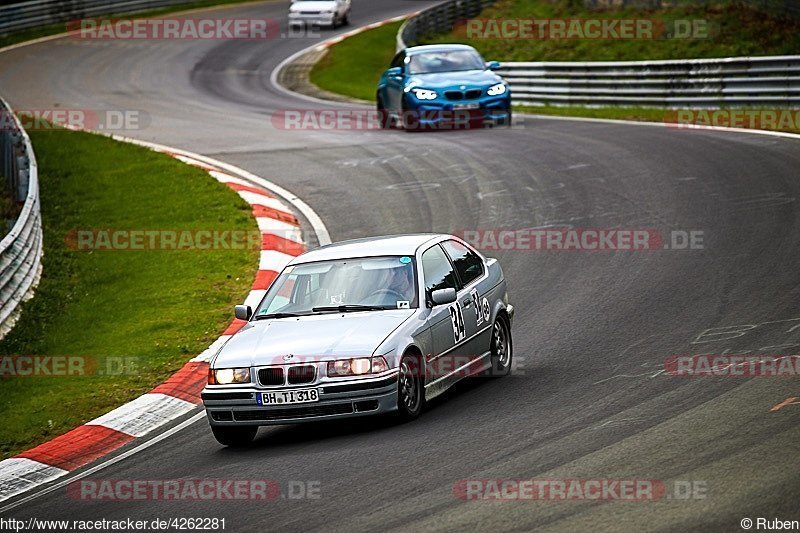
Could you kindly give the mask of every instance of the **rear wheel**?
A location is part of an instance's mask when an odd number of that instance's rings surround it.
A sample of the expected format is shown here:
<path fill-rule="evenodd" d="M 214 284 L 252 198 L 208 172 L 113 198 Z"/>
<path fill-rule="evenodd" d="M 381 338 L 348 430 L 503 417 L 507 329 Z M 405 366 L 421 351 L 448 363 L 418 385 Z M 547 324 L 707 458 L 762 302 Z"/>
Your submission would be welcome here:
<path fill-rule="evenodd" d="M 408 354 L 403 356 L 400 363 L 398 379 L 398 412 L 399 416 L 402 420 L 409 421 L 418 417 L 422 409 L 424 401 L 420 358 L 415 355 Z"/>
<path fill-rule="evenodd" d="M 231 447 L 242 447 L 251 443 L 257 434 L 258 426 L 246 426 L 242 427 L 236 426 L 227 427 L 219 426 L 212 426 L 212 431 L 216 439 L 220 444 Z"/>

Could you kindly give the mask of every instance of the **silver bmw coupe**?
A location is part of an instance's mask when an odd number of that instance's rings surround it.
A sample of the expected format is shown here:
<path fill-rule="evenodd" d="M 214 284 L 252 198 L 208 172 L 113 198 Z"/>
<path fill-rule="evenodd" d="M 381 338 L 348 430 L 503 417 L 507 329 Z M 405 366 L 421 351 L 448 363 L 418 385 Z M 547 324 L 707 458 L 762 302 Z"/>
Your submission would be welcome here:
<path fill-rule="evenodd" d="M 237 305 L 235 315 L 248 323 L 228 340 L 211 361 L 208 383 L 201 395 L 213 433 L 221 445 L 242 446 L 252 441 L 259 426 L 326 420 L 390 413 L 407 420 L 417 418 L 425 403 L 463 379 L 474 375 L 502 376 L 509 373 L 512 362 L 511 326 L 515 308 L 508 301 L 506 282 L 498 260 L 485 257 L 457 237 L 444 234 L 411 234 L 351 240 L 324 246 L 294 258 L 277 277 L 256 309 Z"/>

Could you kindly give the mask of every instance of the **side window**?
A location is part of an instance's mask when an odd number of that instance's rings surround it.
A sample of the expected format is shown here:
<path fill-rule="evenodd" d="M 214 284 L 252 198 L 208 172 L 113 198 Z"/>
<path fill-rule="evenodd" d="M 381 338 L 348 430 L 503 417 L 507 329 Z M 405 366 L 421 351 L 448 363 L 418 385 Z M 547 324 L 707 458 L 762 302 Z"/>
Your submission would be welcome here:
<path fill-rule="evenodd" d="M 404 62 L 405 56 L 404 52 L 401 51 L 394 57 L 390 65 L 390 67 L 399 67 L 404 68 Z"/>
<path fill-rule="evenodd" d="M 431 291 L 446 288 L 457 288 L 455 277 L 450 262 L 439 245 L 435 245 L 422 254 L 422 265 L 425 287 L 428 295 Z"/>
<path fill-rule="evenodd" d="M 462 244 L 455 241 L 449 240 L 442 243 L 442 245 L 452 261 L 461 281 L 465 286 L 481 276 L 484 270 L 483 261 L 475 252 Z"/>

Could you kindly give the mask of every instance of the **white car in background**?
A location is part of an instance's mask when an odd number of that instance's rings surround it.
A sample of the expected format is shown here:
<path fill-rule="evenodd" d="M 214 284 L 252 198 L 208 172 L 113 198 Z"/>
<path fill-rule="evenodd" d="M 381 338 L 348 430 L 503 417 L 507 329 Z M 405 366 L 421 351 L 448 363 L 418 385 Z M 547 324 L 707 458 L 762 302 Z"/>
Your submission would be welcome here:
<path fill-rule="evenodd" d="M 289 26 L 310 25 L 328 26 L 334 29 L 340 25 L 348 25 L 351 6 L 351 0 L 292 0 L 289 15 Z"/>

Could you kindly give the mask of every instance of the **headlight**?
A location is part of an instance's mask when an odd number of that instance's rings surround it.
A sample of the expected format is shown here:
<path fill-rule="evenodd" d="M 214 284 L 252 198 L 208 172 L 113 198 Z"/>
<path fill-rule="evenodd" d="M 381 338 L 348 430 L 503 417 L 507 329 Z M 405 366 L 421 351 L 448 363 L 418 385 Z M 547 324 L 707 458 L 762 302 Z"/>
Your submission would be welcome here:
<path fill-rule="evenodd" d="M 213 385 L 214 384 L 225 385 L 229 384 L 250 383 L 250 368 L 229 368 L 227 369 L 210 369 L 208 383 Z"/>
<path fill-rule="evenodd" d="M 385 359 L 381 356 L 370 358 L 355 358 L 346 360 L 332 361 L 328 362 L 327 369 L 327 373 L 329 377 L 336 377 L 353 376 L 380 373 L 388 369 L 388 365 Z"/>
<path fill-rule="evenodd" d="M 411 89 L 415 96 L 417 98 L 421 100 L 432 100 L 436 99 L 438 95 L 435 91 L 423 89 Z"/>
<path fill-rule="evenodd" d="M 490 87 L 487 91 L 487 95 L 492 96 L 496 96 L 503 95 L 507 91 L 507 87 L 504 83 L 500 83 Z"/>

